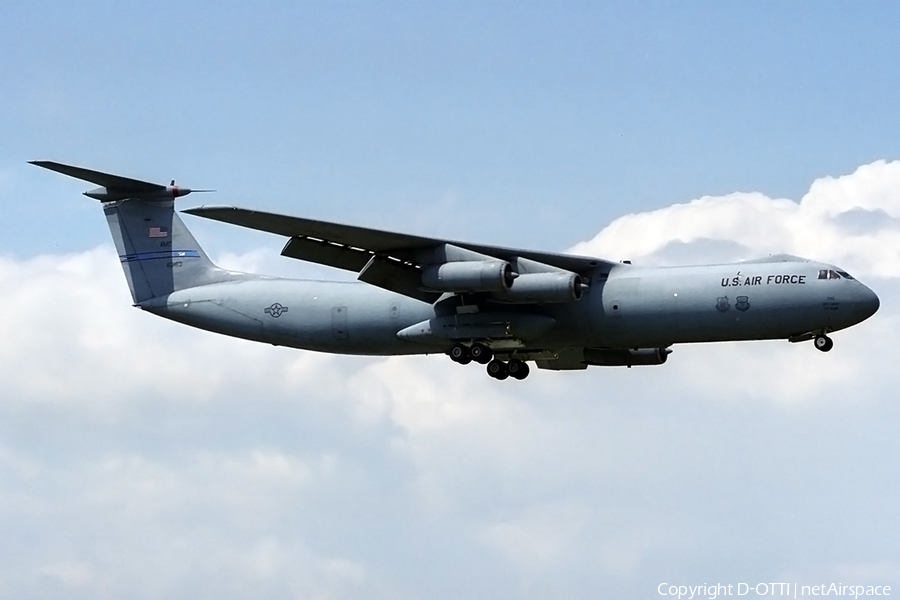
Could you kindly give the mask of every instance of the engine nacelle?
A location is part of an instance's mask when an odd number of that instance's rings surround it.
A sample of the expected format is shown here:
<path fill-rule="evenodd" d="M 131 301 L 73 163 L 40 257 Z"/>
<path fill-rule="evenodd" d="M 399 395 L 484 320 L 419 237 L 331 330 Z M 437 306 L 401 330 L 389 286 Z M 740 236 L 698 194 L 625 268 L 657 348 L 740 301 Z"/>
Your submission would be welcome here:
<path fill-rule="evenodd" d="M 433 290 L 449 292 L 502 292 L 509 289 L 516 277 L 509 262 L 500 260 L 492 261 L 466 261 L 450 262 L 426 267 L 422 273 L 422 283 L 424 287 Z"/>
<path fill-rule="evenodd" d="M 520 274 L 510 289 L 501 295 L 497 295 L 498 300 L 515 303 L 559 303 L 577 301 L 582 297 L 585 286 L 580 275 L 569 272 L 543 272 L 539 273 Z"/>
<path fill-rule="evenodd" d="M 623 366 L 646 365 L 660 365 L 665 363 L 671 350 L 664 348 L 611 349 L 584 348 L 584 362 L 590 365 L 601 366 Z"/>

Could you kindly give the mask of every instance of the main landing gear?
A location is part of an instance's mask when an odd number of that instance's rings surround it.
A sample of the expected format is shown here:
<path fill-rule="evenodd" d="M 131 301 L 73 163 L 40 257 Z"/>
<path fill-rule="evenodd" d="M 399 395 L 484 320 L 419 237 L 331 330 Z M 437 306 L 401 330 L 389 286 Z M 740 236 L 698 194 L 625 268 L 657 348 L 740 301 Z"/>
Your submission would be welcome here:
<path fill-rule="evenodd" d="M 815 337 L 814 342 L 815 348 L 823 352 L 827 352 L 832 349 L 834 344 L 833 340 L 826 335 L 822 334 Z"/>
<path fill-rule="evenodd" d="M 460 364 L 467 364 L 471 362 L 472 358 L 468 347 L 462 344 L 456 344 L 450 349 L 449 354 L 451 360 Z"/>
<path fill-rule="evenodd" d="M 487 375 L 499 380 L 504 380 L 510 377 L 514 379 L 521 380 L 525 379 L 530 374 L 530 369 L 526 362 L 516 359 L 511 360 L 505 363 L 496 359 L 487 364 Z"/>
<path fill-rule="evenodd" d="M 459 342 L 451 348 L 448 354 L 453 361 L 462 364 L 468 364 L 473 361 L 487 365 L 486 369 L 489 376 L 499 380 L 510 378 L 522 380 L 528 376 L 530 369 L 526 362 L 517 359 L 513 359 L 506 362 L 493 358 L 493 353 L 489 347 L 481 343 L 476 342 L 469 347 Z"/>
<path fill-rule="evenodd" d="M 474 343 L 469 349 L 469 353 L 472 359 L 473 360 L 481 364 L 486 364 L 490 363 L 493 357 L 493 353 L 490 348 L 483 344 L 479 343 Z"/>
<path fill-rule="evenodd" d="M 489 347 L 481 343 L 475 343 L 470 346 L 467 346 L 461 343 L 457 343 L 449 350 L 449 355 L 452 360 L 460 364 L 467 364 L 473 360 L 481 364 L 488 364 L 493 357 L 493 353 Z"/>

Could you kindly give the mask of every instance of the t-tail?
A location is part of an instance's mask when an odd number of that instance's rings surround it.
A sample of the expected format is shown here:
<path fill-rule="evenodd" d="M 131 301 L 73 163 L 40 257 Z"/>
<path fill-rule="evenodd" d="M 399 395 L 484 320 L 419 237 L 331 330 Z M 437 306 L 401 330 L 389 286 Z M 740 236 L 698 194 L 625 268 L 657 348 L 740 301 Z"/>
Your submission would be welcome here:
<path fill-rule="evenodd" d="M 136 180 L 48 161 L 31 161 L 32 164 L 97 184 L 100 188 L 86 192 L 85 195 L 103 202 L 103 207 L 135 305 L 139 305 L 152 299 L 164 297 L 176 291 L 219 282 L 235 280 L 243 275 L 221 269 L 213 264 L 174 210 L 174 198 L 199 190 L 175 186 L 174 181 L 168 186 Z"/>

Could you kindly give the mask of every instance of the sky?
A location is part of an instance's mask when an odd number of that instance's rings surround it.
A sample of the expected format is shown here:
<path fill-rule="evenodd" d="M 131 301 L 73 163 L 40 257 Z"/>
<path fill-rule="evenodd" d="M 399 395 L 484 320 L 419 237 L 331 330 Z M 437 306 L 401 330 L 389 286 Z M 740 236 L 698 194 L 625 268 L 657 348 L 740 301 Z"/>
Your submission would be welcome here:
<path fill-rule="evenodd" d="M 897 344 L 888 334 L 900 326 L 900 44 L 895 33 L 898 10 L 893 3 L 432 3 L 276 2 L 203 4 L 188 2 L 19 3 L 4 8 L 0 26 L 0 478 L 0 596 L 22 598 L 651 598 L 666 585 L 789 582 L 900 586 Z M 141 179 L 218 190 L 181 200 L 181 205 L 226 204 L 425 235 L 663 265 L 741 260 L 784 251 L 841 265 L 879 293 L 882 309 L 867 322 L 836 335 L 829 354 L 784 341 L 678 346 L 663 367 L 535 373 L 525 382 L 498 382 L 442 357 L 341 357 L 260 345 L 187 328 L 134 310 L 98 203 L 80 195 L 90 185 L 26 164 L 51 159 Z M 216 263 L 231 268 L 298 277 L 347 277 L 279 256 L 282 238 L 186 216 L 185 221 Z"/>

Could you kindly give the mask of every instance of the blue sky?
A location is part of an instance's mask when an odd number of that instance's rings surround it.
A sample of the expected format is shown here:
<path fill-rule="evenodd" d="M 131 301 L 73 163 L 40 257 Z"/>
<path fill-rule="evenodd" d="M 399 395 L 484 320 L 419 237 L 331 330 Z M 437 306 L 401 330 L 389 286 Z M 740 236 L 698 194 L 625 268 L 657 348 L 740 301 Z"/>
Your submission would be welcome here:
<path fill-rule="evenodd" d="M 159 179 L 172 178 L 222 190 L 216 201 L 251 204 L 328 218 L 389 225 L 400 209 L 413 229 L 446 235 L 470 234 L 483 239 L 565 248 L 621 214 L 710 194 L 757 190 L 775 197 L 797 198 L 816 176 L 841 173 L 895 153 L 898 105 L 891 28 L 896 9 L 887 3 L 856 7 L 838 4 L 728 7 L 716 4 L 578 5 L 451 3 L 439 8 L 413 3 L 405 5 L 228 4 L 214 9 L 190 3 L 159 5 L 96 3 L 69 6 L 35 4 L 15 8 L 0 26 L 4 41 L 4 92 L 2 169 L 14 192 L 72 189 L 73 183 L 49 182 L 21 159 L 49 158 Z M 39 253 L 43 244 L 7 221 L 1 234 L 21 256 Z M 18 207 L 35 227 L 44 212 Z M 53 235 L 67 249 L 75 248 L 62 228 Z"/>
<path fill-rule="evenodd" d="M 900 322 L 900 105 L 896 6 L 891 3 L 466 3 L 193 3 L 32 2 L 5 7 L 0 24 L 0 551 L 0 596 L 102 598 L 106 597 L 537 598 L 654 597 L 659 582 L 836 581 L 899 586 L 896 372 L 900 354 L 891 334 Z M 218 189 L 212 197 L 188 196 L 184 207 L 210 202 L 488 243 L 581 252 L 662 264 L 791 252 L 841 264 L 880 293 L 883 308 L 872 320 L 836 336 L 831 354 L 781 342 L 679 347 L 663 368 L 534 374 L 525 385 L 509 386 L 439 357 L 377 359 L 332 357 L 229 340 L 134 311 L 98 204 L 80 195 L 89 185 L 27 165 L 33 159 L 56 160 L 142 179 Z M 223 266 L 289 275 L 329 274 L 278 256 L 283 239 L 186 216 L 203 247 Z"/>

